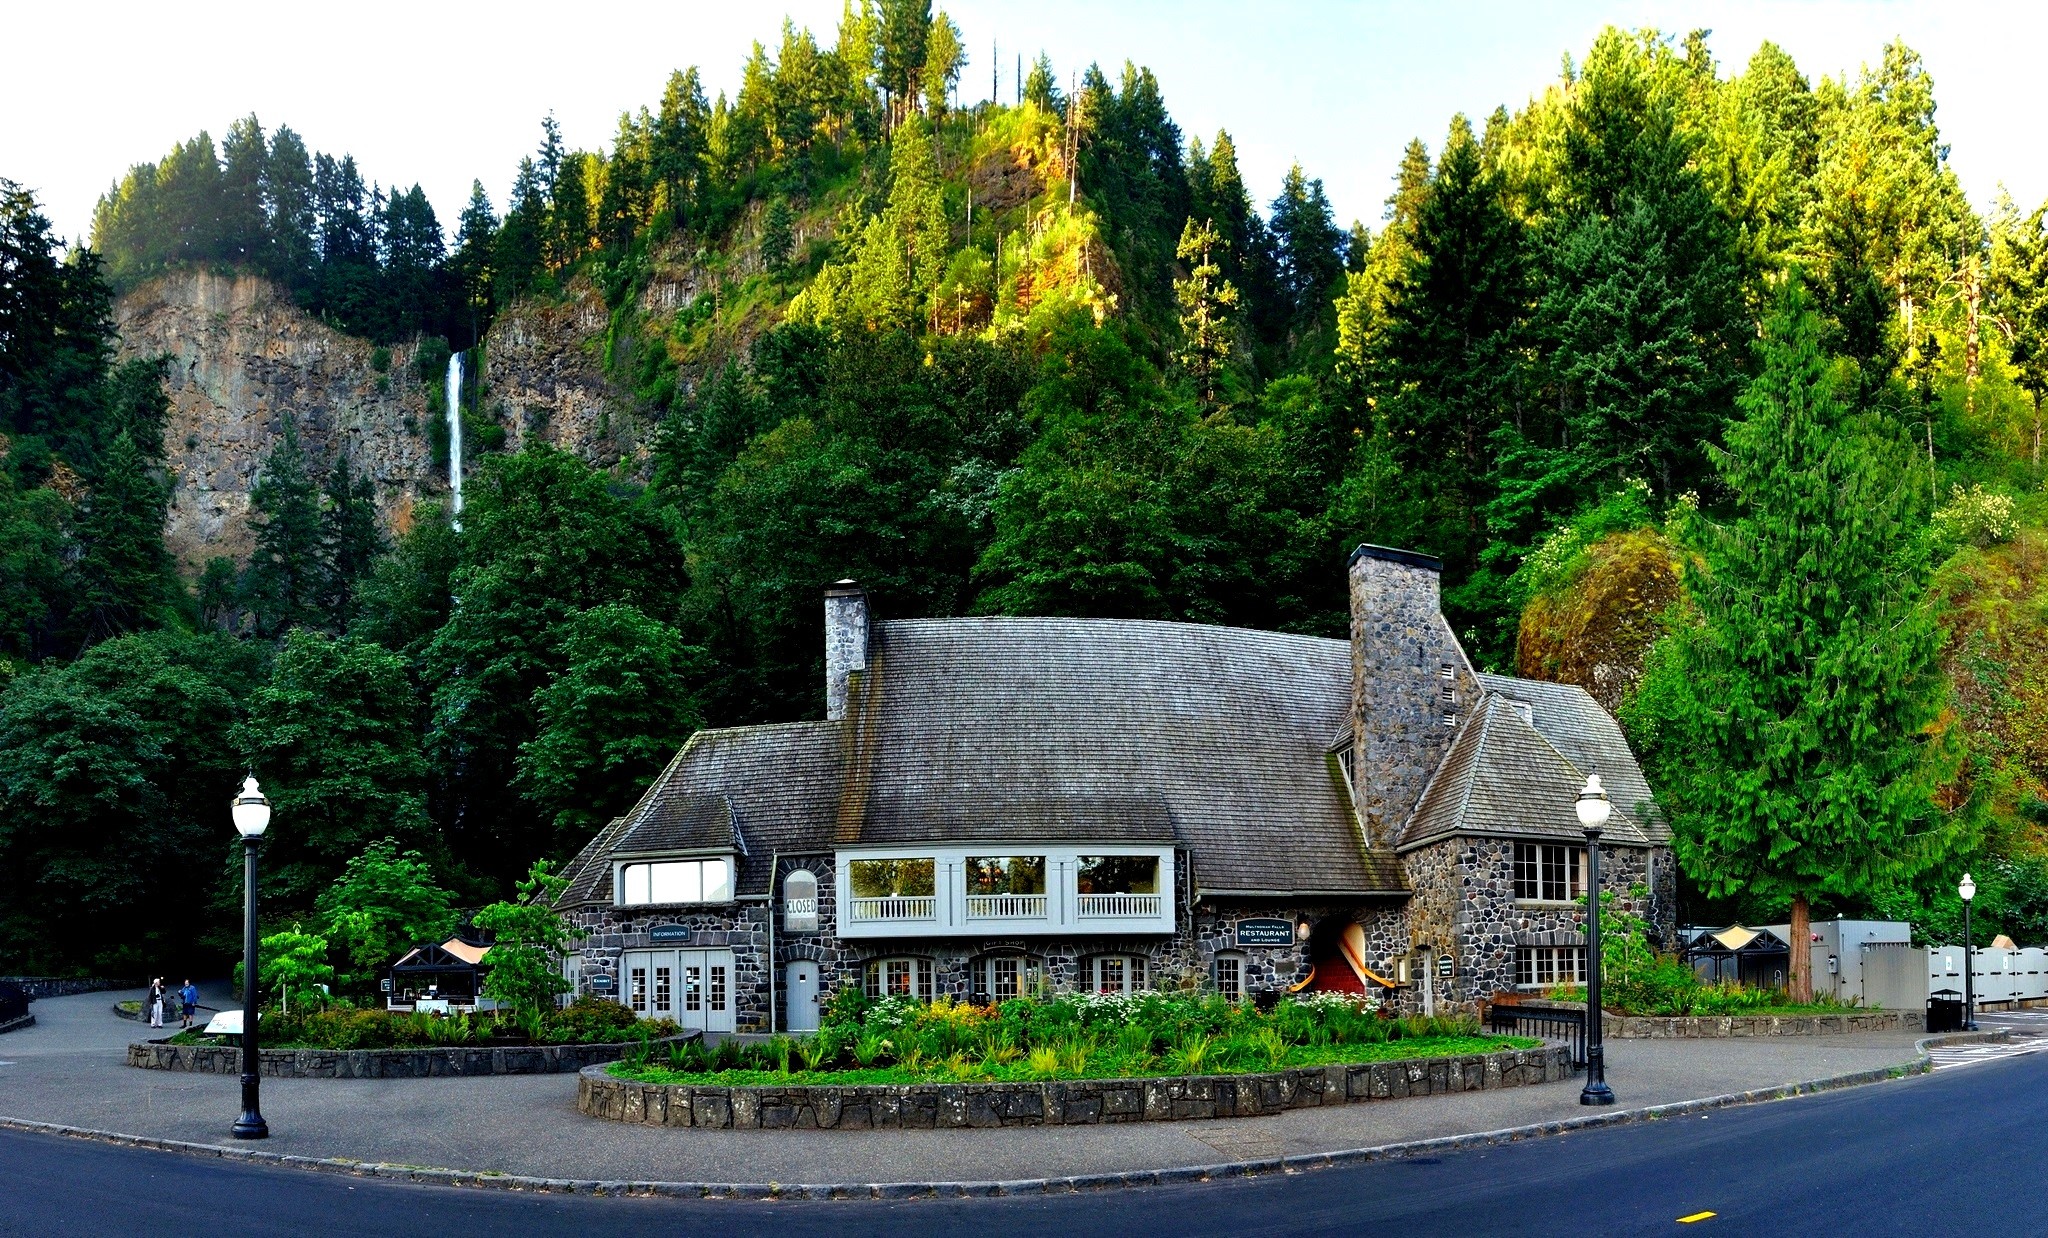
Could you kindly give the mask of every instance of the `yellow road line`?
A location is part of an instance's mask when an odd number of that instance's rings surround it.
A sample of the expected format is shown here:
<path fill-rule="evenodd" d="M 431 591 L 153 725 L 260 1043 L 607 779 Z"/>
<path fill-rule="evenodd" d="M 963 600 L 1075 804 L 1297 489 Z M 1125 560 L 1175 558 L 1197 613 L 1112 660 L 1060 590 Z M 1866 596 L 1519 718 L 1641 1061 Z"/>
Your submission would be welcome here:
<path fill-rule="evenodd" d="M 1710 1211 L 1702 1211 L 1676 1219 L 1678 1223 L 1687 1224 L 1698 1222 L 1715 1217 L 1717 1213 Z"/>

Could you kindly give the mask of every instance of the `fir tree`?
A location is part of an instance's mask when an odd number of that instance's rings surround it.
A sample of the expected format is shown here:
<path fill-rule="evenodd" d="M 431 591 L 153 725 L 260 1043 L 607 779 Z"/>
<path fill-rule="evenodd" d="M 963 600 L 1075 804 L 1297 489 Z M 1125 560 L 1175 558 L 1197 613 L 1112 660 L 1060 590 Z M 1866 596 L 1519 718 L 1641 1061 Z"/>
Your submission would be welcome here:
<path fill-rule="evenodd" d="M 258 635 L 276 640 L 298 626 L 318 626 L 324 617 L 321 602 L 330 587 L 322 560 L 322 529 L 318 490 L 309 475 L 294 420 L 287 416 L 280 439 L 267 456 L 260 477 L 250 494 L 256 544 L 248 567 L 244 596 Z"/>
<path fill-rule="evenodd" d="M 1925 555 L 1916 541 L 1924 490 L 1907 445 L 1878 419 L 1843 405 L 1844 374 L 1820 349 L 1820 324 L 1795 277 L 1781 295 L 1763 341 L 1763 369 L 1738 401 L 1745 418 L 1731 427 L 1713 462 L 1736 502 L 1730 523 L 1693 522 L 1700 558 L 1686 560 L 1686 585 L 1700 617 L 1662 644 L 1630 717 L 1664 789 L 1680 861 L 1711 898 L 1742 894 L 1791 906 L 1791 940 L 1804 944 L 1813 899 L 1866 900 L 1942 863 L 1961 839 L 1966 818 L 1944 808 L 1935 796 L 1958 773 L 1960 756 L 1951 731 L 1942 726 L 1941 630 L 1926 591 Z M 1811 1000 L 1811 978 L 1806 950 L 1792 950 L 1792 1000 Z"/>
<path fill-rule="evenodd" d="M 77 570 L 86 637 L 91 643 L 143 627 L 171 597 L 173 567 L 161 538 L 170 491 L 126 431 L 118 435 L 102 460 L 92 488 L 80 506 L 76 527 L 81 550 Z"/>
<path fill-rule="evenodd" d="M 1239 300 L 1237 289 L 1224 277 L 1215 256 L 1222 246 L 1213 223 L 1206 220 L 1198 227 L 1191 217 L 1183 228 L 1176 256 L 1189 267 L 1189 275 L 1175 283 L 1183 342 L 1175 357 L 1192 378 L 1204 410 L 1214 410 L 1218 401 L 1218 390 L 1232 351 L 1231 317 Z"/>
<path fill-rule="evenodd" d="M 325 626 L 338 631 L 346 628 L 354 616 L 357 585 L 368 576 L 387 547 L 377 520 L 374 486 L 368 477 L 352 475 L 346 454 L 339 455 L 326 483 L 321 521 L 321 561 L 324 589 L 321 604 L 328 620 Z"/>
<path fill-rule="evenodd" d="M 759 246 L 763 267 L 772 272 L 780 272 L 788 262 L 793 244 L 792 217 L 786 199 L 778 197 L 770 203 L 764 215 Z"/>

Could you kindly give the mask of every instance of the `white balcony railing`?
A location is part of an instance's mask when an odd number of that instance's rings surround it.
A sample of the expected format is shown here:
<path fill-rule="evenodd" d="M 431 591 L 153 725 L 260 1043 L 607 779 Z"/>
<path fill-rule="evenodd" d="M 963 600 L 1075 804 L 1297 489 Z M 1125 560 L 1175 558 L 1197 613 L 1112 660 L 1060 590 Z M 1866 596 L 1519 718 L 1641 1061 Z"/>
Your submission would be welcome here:
<path fill-rule="evenodd" d="M 1003 894 L 999 895 L 967 895 L 966 914 L 969 919 L 1044 919 L 1047 912 L 1047 896 L 1043 894 Z"/>
<path fill-rule="evenodd" d="M 885 896 L 866 898 L 857 897 L 851 900 L 852 919 L 857 922 L 912 922 L 936 920 L 936 899 L 932 896 Z"/>
<path fill-rule="evenodd" d="M 1161 910 L 1161 896 L 1156 894 L 1082 894 L 1077 896 L 1076 913 L 1078 917 L 1157 917 Z"/>

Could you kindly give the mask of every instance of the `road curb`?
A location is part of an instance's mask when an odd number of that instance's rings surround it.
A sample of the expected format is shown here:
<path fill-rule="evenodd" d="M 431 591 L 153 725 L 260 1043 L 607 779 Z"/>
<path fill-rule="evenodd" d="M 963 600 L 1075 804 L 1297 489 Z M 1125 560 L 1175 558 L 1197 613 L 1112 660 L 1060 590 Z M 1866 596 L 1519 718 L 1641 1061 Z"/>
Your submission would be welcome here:
<path fill-rule="evenodd" d="M 978 1182 L 784 1184 L 780 1183 L 715 1183 L 572 1179 L 311 1157 L 105 1131 L 0 1116 L 0 1129 L 249 1163 L 431 1185 L 582 1195 L 755 1200 L 819 1200 L 949 1198 L 1045 1195 L 1178 1184 L 1293 1173 L 1516 1143 L 1531 1139 L 1656 1120 L 1843 1089 L 1931 1071 L 1931 1047 L 2010 1040 L 2009 1030 L 1928 1036 L 1916 1041 L 1916 1059 L 1896 1066 L 1859 1071 L 1802 1082 L 1633 1109 L 1622 1109 L 1508 1128 L 1344 1150 L 1154 1170 Z"/>

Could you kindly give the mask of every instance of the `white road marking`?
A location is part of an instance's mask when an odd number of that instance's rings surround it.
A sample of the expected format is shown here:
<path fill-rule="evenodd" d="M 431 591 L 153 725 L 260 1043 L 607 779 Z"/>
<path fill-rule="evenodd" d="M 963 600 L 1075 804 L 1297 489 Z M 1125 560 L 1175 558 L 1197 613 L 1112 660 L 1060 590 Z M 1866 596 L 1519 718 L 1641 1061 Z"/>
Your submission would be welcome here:
<path fill-rule="evenodd" d="M 2006 1042 L 1987 1042 L 1933 1048 L 1929 1053 L 1935 1069 L 1957 1068 L 1984 1062 L 2048 1051 L 2048 1038 L 2029 1038 Z"/>

